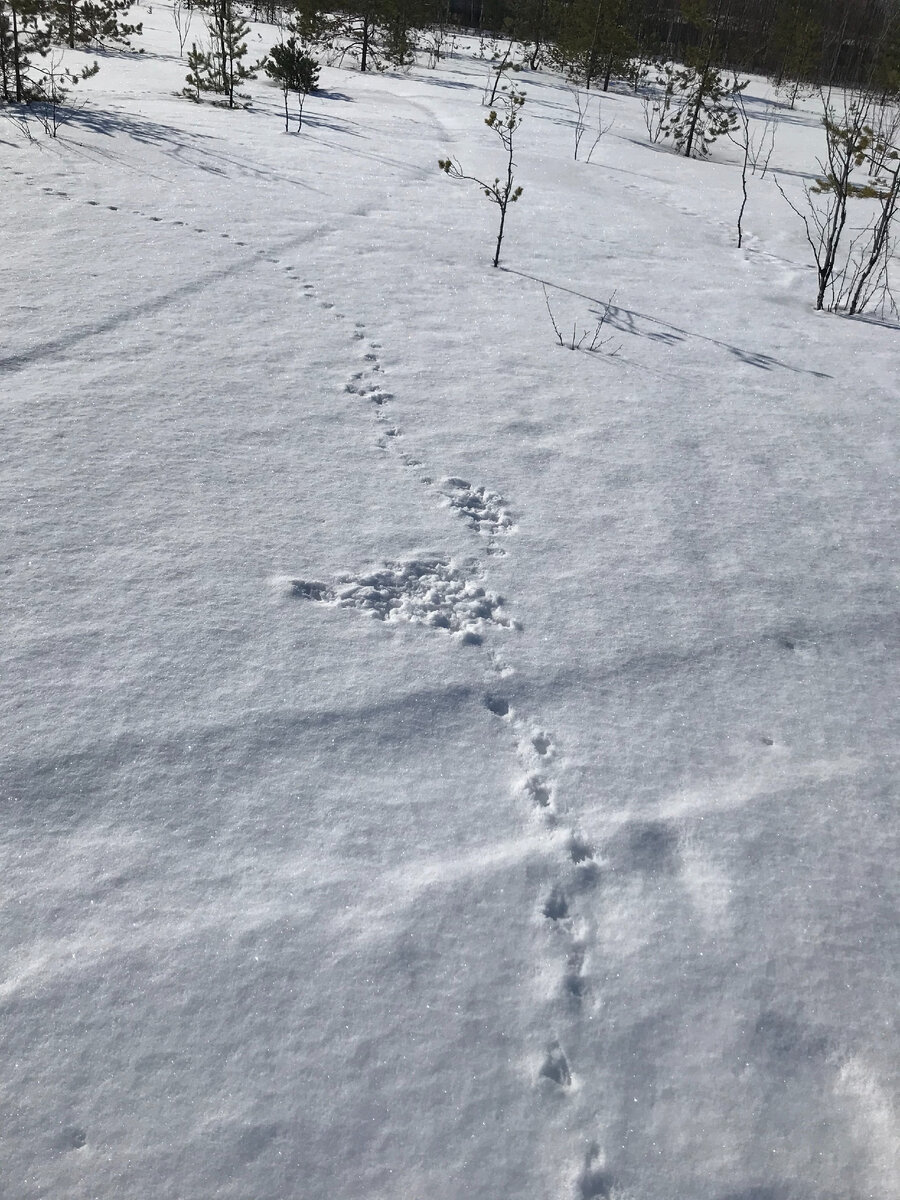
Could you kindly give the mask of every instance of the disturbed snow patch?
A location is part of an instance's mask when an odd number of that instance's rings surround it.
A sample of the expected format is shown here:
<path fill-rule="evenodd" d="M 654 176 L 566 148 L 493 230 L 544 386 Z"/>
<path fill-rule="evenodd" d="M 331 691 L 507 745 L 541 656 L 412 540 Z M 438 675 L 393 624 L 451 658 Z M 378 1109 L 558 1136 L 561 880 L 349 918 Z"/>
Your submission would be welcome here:
<path fill-rule="evenodd" d="M 334 585 L 302 579 L 288 579 L 286 583 L 290 595 L 336 606 L 361 610 L 381 620 L 417 623 L 459 635 L 467 642 L 478 642 L 487 627 L 520 628 L 519 624 L 504 611 L 502 599 L 471 580 L 450 560 L 430 558 L 386 564 L 383 568 L 357 576 L 341 576 Z"/>
<path fill-rule="evenodd" d="M 511 532 L 515 529 L 514 522 L 506 507 L 506 501 L 498 494 L 482 486 L 472 486 L 468 481 L 457 478 L 449 478 L 444 481 L 445 494 L 451 507 L 455 509 L 466 519 L 470 526 L 479 532 L 494 536 Z"/>

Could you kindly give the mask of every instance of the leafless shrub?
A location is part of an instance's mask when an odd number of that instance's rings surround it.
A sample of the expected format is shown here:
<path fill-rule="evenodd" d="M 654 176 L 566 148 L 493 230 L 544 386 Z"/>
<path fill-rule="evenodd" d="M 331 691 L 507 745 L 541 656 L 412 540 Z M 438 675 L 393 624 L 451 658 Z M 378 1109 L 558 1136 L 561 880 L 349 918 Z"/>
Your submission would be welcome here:
<path fill-rule="evenodd" d="M 546 285 L 541 285 L 548 314 L 559 346 L 574 351 L 582 350 L 587 353 L 603 353 L 611 357 L 617 355 L 621 348 L 621 343 L 613 349 L 606 349 L 614 338 L 605 335 L 604 331 L 615 300 L 615 291 L 610 297 L 600 314 L 596 315 L 596 322 L 593 330 L 583 327 L 579 335 L 579 323 L 577 319 L 573 323 L 571 335 L 563 335 L 552 309 Z"/>

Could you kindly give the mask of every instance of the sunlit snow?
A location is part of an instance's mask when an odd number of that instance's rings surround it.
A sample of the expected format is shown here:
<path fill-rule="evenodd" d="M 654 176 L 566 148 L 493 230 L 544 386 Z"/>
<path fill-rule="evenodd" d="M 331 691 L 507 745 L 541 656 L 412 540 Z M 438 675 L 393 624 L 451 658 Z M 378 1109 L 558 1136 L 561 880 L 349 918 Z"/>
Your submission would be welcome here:
<path fill-rule="evenodd" d="M 500 164 L 481 98 L 488 68 L 468 38 L 436 69 L 377 75 L 325 67 L 298 134 L 284 134 L 280 94 L 263 78 L 249 85 L 253 106 L 236 112 L 179 98 L 185 73 L 168 4 L 142 8 L 144 55 L 104 54 L 61 138 L 33 144 L 0 121 L 4 322 L 0 361 L 4 596 L 0 1193 L 11 1200 L 135 1197 L 150 1200 L 896 1200 L 900 1173 L 897 750 L 897 326 L 816 313 L 809 247 L 772 178 L 796 196 L 821 149 L 815 103 L 778 108 L 771 173 L 751 178 L 743 249 L 736 248 L 740 152 L 726 141 L 701 163 L 648 144 L 639 98 L 622 89 L 601 96 L 606 132 L 589 162 L 573 160 L 574 101 L 559 76 L 527 71 L 516 173 L 525 193 L 509 214 L 500 270 L 490 268 L 497 214 L 476 189 L 443 176 L 436 161 L 449 154 L 492 179 Z M 561 330 L 608 337 L 594 354 L 558 345 L 546 304 Z M 746 104 L 761 121 L 769 85 L 752 80 Z M 278 35 L 255 25 L 250 53 L 261 57 Z"/>

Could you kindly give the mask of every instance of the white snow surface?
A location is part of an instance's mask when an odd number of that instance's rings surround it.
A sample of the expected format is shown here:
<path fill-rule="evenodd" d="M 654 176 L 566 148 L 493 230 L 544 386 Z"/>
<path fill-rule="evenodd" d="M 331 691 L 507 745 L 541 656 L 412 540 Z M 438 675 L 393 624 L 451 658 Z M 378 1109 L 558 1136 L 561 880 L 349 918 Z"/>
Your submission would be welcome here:
<path fill-rule="evenodd" d="M 601 100 L 612 126 L 589 162 L 573 160 L 574 103 L 559 77 L 526 71 L 515 79 L 527 94 L 516 164 L 525 195 L 510 211 L 500 271 L 490 267 L 497 213 L 473 187 L 444 177 L 436 160 L 452 153 L 474 174 L 500 174 L 499 144 L 483 123 L 484 66 L 467 40 L 438 69 L 379 75 L 326 67 L 299 134 L 283 133 L 280 94 L 261 77 L 246 111 L 178 99 L 184 76 L 168 4 L 142 9 L 144 55 L 107 54 L 61 138 L 30 145 L 7 121 L 0 124 L 4 320 L 2 348 L 3 764 L 0 1191 L 4 1197 L 280 1200 L 896 1200 L 900 1167 L 898 1128 L 897 513 L 897 327 L 817 313 L 804 233 L 768 178 L 751 178 L 744 249 L 735 248 L 739 151 L 720 144 L 706 163 L 646 143 L 639 97 L 615 91 Z M 774 167 L 796 197 L 821 148 L 814 105 L 779 111 Z M 593 327 L 614 293 L 601 353 L 573 352 L 555 343 L 541 283 L 562 329 Z M 258 58 L 277 38 L 273 27 L 253 26 L 250 51 Z M 767 85 L 754 79 L 747 101 L 758 119 Z"/>

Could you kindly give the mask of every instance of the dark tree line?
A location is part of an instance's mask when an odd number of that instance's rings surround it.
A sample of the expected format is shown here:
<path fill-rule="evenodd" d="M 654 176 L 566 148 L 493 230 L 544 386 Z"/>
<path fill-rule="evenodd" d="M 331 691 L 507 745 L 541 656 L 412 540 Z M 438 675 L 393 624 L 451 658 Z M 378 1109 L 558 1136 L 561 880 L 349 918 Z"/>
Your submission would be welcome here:
<path fill-rule="evenodd" d="M 872 84 L 891 96 L 900 91 L 900 0 L 336 0 L 253 0 L 240 7 L 245 15 L 261 20 L 291 20 L 302 44 L 334 61 L 355 61 L 361 70 L 409 65 L 417 51 L 426 51 L 433 66 L 441 56 L 446 34 L 454 28 L 473 29 L 515 44 L 519 58 L 534 69 L 545 63 L 566 71 L 588 87 L 608 88 L 614 78 L 638 83 L 647 64 L 664 61 L 703 63 L 710 69 L 765 74 L 784 86 Z M 123 43 L 140 28 L 125 23 L 126 0 L 0 0 L 0 102 L 15 103 L 41 97 L 40 59 L 54 43 L 74 48 Z M 197 0 L 205 15 L 226 8 L 235 24 L 241 21 L 238 0 Z M 222 62 L 230 53 L 221 29 L 212 40 Z"/>
<path fill-rule="evenodd" d="M 358 63 L 361 70 L 409 64 L 416 49 L 428 51 L 433 64 L 439 57 L 444 33 L 452 28 L 471 30 L 517 44 L 522 60 L 535 69 L 545 62 L 567 70 L 589 86 L 608 87 L 613 78 L 639 78 L 642 63 L 704 59 L 718 70 L 766 74 L 779 83 L 837 85 L 878 82 L 887 93 L 900 90 L 900 0 L 337 0 L 296 0 L 285 6 L 270 0 L 255 0 L 249 11 L 267 20 L 286 12 L 294 13 L 305 44 Z"/>
<path fill-rule="evenodd" d="M 797 80 L 814 84 L 852 84 L 870 80 L 875 72 L 891 91 L 900 86 L 900 0 L 450 0 L 451 14 L 460 25 L 501 35 L 508 32 L 539 57 L 553 47 L 583 66 L 585 76 L 607 84 L 609 77 L 623 72 L 623 64 L 638 60 L 684 60 L 709 43 L 711 28 L 714 64 L 721 68 L 769 75 L 777 80 Z"/>

